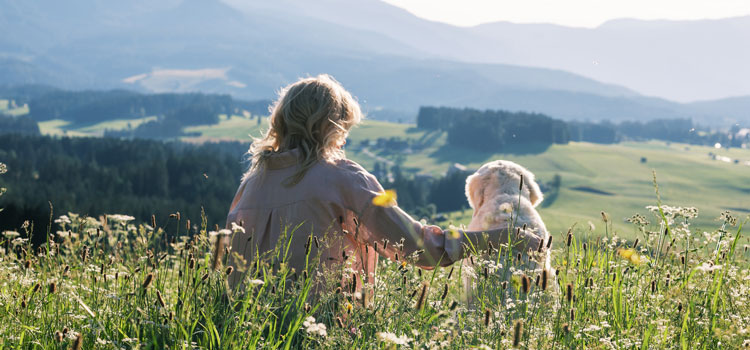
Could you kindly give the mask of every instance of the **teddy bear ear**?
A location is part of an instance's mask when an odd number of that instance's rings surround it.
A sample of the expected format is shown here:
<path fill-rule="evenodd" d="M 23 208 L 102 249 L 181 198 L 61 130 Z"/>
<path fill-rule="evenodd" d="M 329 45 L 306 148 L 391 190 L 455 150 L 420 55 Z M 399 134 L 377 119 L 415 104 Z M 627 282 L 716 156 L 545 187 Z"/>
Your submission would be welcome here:
<path fill-rule="evenodd" d="M 468 202 L 472 209 L 476 209 L 482 206 L 483 199 L 483 195 L 484 187 L 481 182 L 482 175 L 477 172 L 467 177 L 465 191 Z"/>

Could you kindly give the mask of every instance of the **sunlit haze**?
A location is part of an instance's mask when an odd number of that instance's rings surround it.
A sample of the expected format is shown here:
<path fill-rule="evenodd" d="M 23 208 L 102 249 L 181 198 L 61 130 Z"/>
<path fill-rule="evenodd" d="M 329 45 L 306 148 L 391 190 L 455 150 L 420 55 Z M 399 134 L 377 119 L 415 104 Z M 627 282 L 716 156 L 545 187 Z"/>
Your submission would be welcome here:
<path fill-rule="evenodd" d="M 658 19 L 683 20 L 732 17 L 750 15 L 750 1 L 746 0 L 521 0 L 383 0 L 389 3 L 403 8 L 422 18 L 463 26 L 470 26 L 488 22 L 505 21 L 520 23 L 551 23 L 579 27 L 595 27 L 609 20 L 619 18 Z"/>

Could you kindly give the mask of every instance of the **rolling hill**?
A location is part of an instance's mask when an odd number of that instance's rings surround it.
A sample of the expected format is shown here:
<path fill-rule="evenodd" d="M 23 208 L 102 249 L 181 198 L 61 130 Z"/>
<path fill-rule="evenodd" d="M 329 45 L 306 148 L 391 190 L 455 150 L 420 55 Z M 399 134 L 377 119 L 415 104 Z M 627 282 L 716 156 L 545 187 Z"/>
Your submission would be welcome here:
<path fill-rule="evenodd" d="M 331 73 L 357 96 L 365 108 L 374 118 L 409 121 L 420 105 L 429 105 L 535 111 L 563 119 L 614 120 L 643 120 L 657 118 L 694 117 L 700 123 L 721 126 L 747 121 L 744 114 L 734 111 L 729 102 L 716 101 L 707 109 L 656 98 L 644 97 L 625 87 L 601 82 L 562 70 L 495 63 L 469 57 L 473 49 L 503 50 L 504 46 L 460 28 L 425 21 L 375 0 L 364 0 L 352 5 L 330 0 L 320 1 L 320 12 L 308 11 L 312 5 L 305 3 L 289 6 L 281 4 L 250 2 L 239 11 L 237 4 L 210 0 L 173 0 L 155 3 L 142 0 L 114 5 L 96 0 L 77 0 L 63 4 L 50 0 L 31 2 L 1 0 L 0 30 L 10 34 L 0 37 L 0 59 L 4 61 L 0 84 L 45 83 L 74 89 L 125 88 L 146 91 L 196 91 L 228 93 L 243 99 L 271 98 L 279 87 L 307 74 Z M 361 13 L 344 22 L 340 17 L 363 6 Z M 334 7 L 338 8 L 337 17 L 326 17 L 318 13 Z M 366 12 L 373 15 L 366 21 L 362 18 Z"/>

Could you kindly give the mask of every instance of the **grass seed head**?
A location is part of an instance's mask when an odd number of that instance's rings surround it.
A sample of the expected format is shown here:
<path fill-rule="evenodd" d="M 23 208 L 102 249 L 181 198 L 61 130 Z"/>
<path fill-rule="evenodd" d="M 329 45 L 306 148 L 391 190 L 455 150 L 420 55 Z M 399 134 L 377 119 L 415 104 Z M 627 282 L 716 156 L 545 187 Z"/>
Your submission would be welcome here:
<path fill-rule="evenodd" d="M 152 283 L 154 278 L 154 274 L 153 273 L 149 273 L 145 278 L 142 284 L 142 288 L 144 291 L 149 288 L 149 287 Z"/>
<path fill-rule="evenodd" d="M 429 283 L 425 281 L 425 282 L 422 283 L 422 286 L 419 298 L 416 307 L 417 310 L 421 310 L 424 308 L 427 298 L 427 296 L 429 288 Z"/>
<path fill-rule="evenodd" d="M 530 290 L 530 280 L 528 276 L 524 274 L 521 279 L 522 285 L 522 291 L 524 294 L 528 294 Z"/>
<path fill-rule="evenodd" d="M 488 308 L 486 308 L 484 312 L 484 326 L 487 327 L 490 325 L 491 313 L 490 309 Z"/>
<path fill-rule="evenodd" d="M 160 291 L 158 290 L 156 291 L 157 299 L 157 300 L 159 304 L 162 308 L 165 308 L 166 306 L 166 304 Z"/>
<path fill-rule="evenodd" d="M 568 283 L 566 287 L 566 299 L 568 303 L 572 303 L 573 291 L 573 287 L 572 283 Z"/>
<path fill-rule="evenodd" d="M 82 349 L 83 339 L 83 335 L 80 333 L 78 333 L 76 338 L 74 342 L 73 342 L 71 346 L 71 350 L 80 350 Z"/>
<path fill-rule="evenodd" d="M 520 343 L 523 331 L 523 324 L 522 320 L 517 320 L 514 325 L 513 340 L 513 347 L 518 347 Z"/>
<path fill-rule="evenodd" d="M 545 269 L 542 271 L 541 278 L 541 287 L 544 292 L 547 288 L 548 284 L 548 275 L 549 273 L 547 269 Z"/>

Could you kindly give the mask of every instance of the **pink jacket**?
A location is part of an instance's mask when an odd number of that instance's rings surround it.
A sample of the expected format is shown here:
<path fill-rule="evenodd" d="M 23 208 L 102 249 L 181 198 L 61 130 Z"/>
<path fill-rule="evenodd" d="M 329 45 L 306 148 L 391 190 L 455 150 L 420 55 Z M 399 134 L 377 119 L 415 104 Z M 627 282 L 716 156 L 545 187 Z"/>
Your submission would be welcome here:
<path fill-rule="evenodd" d="M 276 154 L 267 162 L 264 173 L 247 179 L 240 186 L 232 202 L 227 220 L 227 228 L 231 228 L 231 223 L 241 223 L 246 232 L 242 234 L 235 234 L 231 244 L 233 252 L 238 253 L 251 263 L 256 254 L 272 250 L 288 225 L 290 230 L 299 225 L 292 238 L 289 253 L 289 265 L 299 273 L 305 267 L 306 243 L 311 232 L 321 239 L 327 234 L 328 247 L 321 246 L 321 262 L 342 262 L 344 257 L 355 257 L 354 271 L 364 271 L 370 282 L 374 276 L 378 253 L 392 259 L 410 255 L 420 250 L 416 263 L 419 267 L 428 268 L 450 265 L 464 257 L 466 245 L 470 239 L 477 249 L 487 248 L 480 232 L 463 232 L 459 235 L 453 235 L 436 226 L 422 224 L 397 207 L 380 207 L 372 204 L 372 199 L 384 191 L 376 178 L 355 162 L 348 160 L 339 160 L 334 163 L 320 162 L 311 167 L 300 182 L 291 187 L 286 187 L 281 183 L 295 172 L 299 154 L 296 150 Z M 487 232 L 491 241 L 505 241 L 506 229 Z M 237 284 L 243 274 L 235 273 L 230 280 L 232 286 Z M 314 257 L 318 251 L 313 243 L 310 256 Z M 534 247 L 538 246 L 538 239 L 525 245 Z M 524 239 L 535 239 L 534 235 Z M 357 286 L 362 284 L 358 279 Z"/>

